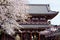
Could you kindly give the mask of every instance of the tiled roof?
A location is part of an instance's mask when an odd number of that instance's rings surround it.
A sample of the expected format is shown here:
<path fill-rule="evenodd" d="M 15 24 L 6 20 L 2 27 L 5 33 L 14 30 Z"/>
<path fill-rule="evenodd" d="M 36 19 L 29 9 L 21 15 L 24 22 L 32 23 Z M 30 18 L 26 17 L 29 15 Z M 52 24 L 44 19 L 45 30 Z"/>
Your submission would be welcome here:
<path fill-rule="evenodd" d="M 24 27 L 22 28 L 31 28 L 35 29 L 42 28 L 49 28 L 50 25 L 20 25 Z"/>
<path fill-rule="evenodd" d="M 47 32 L 43 33 L 40 32 L 40 34 L 45 35 L 45 37 L 57 36 L 60 35 L 60 28 L 56 28 L 58 29 L 54 31 L 48 30 L 44 30 Z M 43 30 L 42 32 L 44 32 Z"/>
<path fill-rule="evenodd" d="M 51 11 L 49 5 L 50 4 L 27 4 L 30 6 L 29 13 L 32 14 L 56 14 L 58 12 L 54 11 Z"/>

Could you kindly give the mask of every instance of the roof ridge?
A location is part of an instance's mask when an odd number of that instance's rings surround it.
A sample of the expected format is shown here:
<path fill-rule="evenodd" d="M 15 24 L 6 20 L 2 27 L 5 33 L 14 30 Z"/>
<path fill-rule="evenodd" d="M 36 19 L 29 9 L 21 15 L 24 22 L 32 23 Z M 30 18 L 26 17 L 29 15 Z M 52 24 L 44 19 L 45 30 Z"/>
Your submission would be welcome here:
<path fill-rule="evenodd" d="M 26 5 L 37 6 L 49 6 L 49 4 L 28 4 Z"/>

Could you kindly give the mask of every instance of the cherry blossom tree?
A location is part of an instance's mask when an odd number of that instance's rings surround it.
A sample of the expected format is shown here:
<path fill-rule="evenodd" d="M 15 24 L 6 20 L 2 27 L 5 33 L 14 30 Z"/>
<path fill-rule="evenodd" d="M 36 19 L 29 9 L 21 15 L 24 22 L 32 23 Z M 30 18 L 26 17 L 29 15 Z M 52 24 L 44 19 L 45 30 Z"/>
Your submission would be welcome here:
<path fill-rule="evenodd" d="M 20 20 L 24 22 L 26 22 L 25 19 L 27 19 L 29 16 L 28 12 L 29 6 L 26 5 L 28 1 L 26 0 L 0 0 L 0 25 L 3 30 L 4 31 L 8 34 L 10 35 L 14 35 L 16 31 L 14 30 L 16 29 L 20 32 L 21 32 L 20 28 L 24 28 L 16 22 L 16 20 Z"/>

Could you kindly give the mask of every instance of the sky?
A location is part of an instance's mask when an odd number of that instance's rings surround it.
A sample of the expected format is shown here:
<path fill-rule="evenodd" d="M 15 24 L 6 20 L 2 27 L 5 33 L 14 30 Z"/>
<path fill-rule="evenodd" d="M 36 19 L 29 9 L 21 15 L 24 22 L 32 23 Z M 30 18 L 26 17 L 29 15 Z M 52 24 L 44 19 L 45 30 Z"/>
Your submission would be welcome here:
<path fill-rule="evenodd" d="M 53 11 L 56 11 L 60 12 L 60 0 L 29 0 L 29 3 L 32 4 L 49 4 L 50 5 L 50 9 Z M 56 25 L 60 25 L 60 13 L 58 13 L 58 15 L 54 17 L 54 18 L 50 20 L 51 22 L 51 24 Z"/>

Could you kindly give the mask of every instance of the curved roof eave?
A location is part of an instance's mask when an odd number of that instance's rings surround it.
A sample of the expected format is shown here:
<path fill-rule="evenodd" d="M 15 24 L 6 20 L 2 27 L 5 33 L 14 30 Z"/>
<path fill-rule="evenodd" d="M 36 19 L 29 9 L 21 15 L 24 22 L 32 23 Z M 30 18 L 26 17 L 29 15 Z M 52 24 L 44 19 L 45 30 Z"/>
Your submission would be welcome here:
<path fill-rule="evenodd" d="M 42 15 L 51 14 L 58 14 L 60 12 L 56 12 L 52 11 L 52 12 L 40 13 L 28 13 L 31 14 L 41 14 L 39 15 L 44 14 Z"/>

